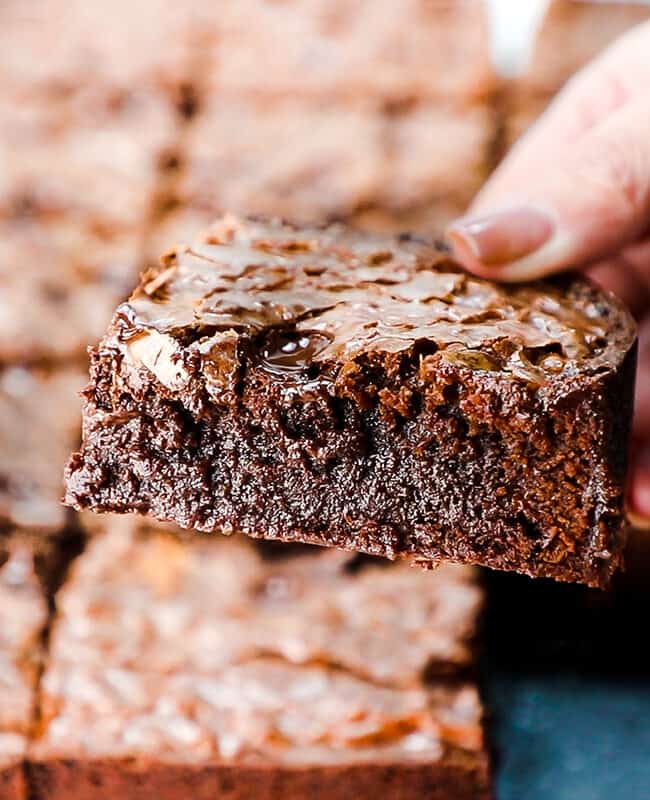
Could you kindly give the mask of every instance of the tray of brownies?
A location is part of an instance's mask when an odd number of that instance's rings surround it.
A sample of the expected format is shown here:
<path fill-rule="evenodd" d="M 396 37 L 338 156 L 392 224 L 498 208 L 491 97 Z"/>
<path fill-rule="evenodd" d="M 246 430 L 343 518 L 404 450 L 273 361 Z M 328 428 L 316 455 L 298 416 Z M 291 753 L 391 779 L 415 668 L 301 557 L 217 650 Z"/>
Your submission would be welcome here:
<path fill-rule="evenodd" d="M 0 615 L 0 800 L 222 800 L 478 800 L 644 798 L 650 784 L 650 659 L 643 638 L 650 591 L 650 544 L 627 521 L 626 494 L 638 344 L 635 320 L 622 300 L 576 272 L 524 283 L 502 283 L 467 272 L 445 232 L 572 75 L 650 13 L 646 3 L 553 0 L 542 17 L 527 62 L 516 77 L 503 77 L 494 65 L 491 6 L 478 0 L 235 0 L 231 2 L 143 0 L 6 0 L 0 3 Z"/>

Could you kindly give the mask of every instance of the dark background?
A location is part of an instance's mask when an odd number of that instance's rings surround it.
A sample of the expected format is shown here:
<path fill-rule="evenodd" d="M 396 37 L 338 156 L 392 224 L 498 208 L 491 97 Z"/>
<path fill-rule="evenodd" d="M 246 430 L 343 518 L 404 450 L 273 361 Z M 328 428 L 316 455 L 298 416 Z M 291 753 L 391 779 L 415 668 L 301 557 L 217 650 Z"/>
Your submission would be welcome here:
<path fill-rule="evenodd" d="M 498 800 L 648 800 L 650 789 L 650 533 L 635 532 L 628 553 L 628 573 L 619 577 L 611 591 L 605 592 L 494 573 L 485 574 L 490 596 L 486 620 L 487 635 L 483 657 L 488 728 L 495 750 L 496 787 Z"/>

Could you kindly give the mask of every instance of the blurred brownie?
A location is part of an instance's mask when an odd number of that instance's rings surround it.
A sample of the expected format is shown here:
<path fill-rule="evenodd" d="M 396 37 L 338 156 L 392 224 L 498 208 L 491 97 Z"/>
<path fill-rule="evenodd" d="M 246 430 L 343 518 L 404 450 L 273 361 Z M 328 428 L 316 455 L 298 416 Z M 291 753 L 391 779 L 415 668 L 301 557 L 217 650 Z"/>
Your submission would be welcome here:
<path fill-rule="evenodd" d="M 468 638 L 473 632 L 481 600 L 471 569 L 446 567 L 438 573 L 417 575 L 404 566 L 378 566 L 337 552 L 306 548 L 288 557 L 266 557 L 245 540 L 179 542 L 166 533 L 135 531 L 129 520 L 111 520 L 106 535 L 94 539 L 60 595 L 41 695 L 41 727 L 30 748 L 29 767 L 34 800 L 75 797 L 85 800 L 111 795 L 129 800 L 155 796 L 290 798 L 415 798 L 480 798 L 489 796 L 487 758 L 483 743 L 480 702 L 475 687 L 465 681 L 436 681 L 431 668 L 446 662 L 453 669 L 469 661 Z"/>
<path fill-rule="evenodd" d="M 88 344 L 96 340 L 109 321 L 116 304 L 127 296 L 136 275 L 144 247 L 138 233 L 127 231 L 120 233 L 86 226 L 72 219 L 49 220 L 27 217 L 20 220 L 0 221 L 0 292 L 4 300 L 0 311 L 0 365 L 13 363 L 36 364 L 51 360 L 66 361 L 72 358 L 84 363 Z"/>
<path fill-rule="evenodd" d="M 231 98 L 213 95 L 188 133 L 184 171 L 179 186 L 179 206 L 193 208 L 212 214 L 212 218 L 227 209 L 243 213 L 278 213 L 310 220 L 319 220 L 346 215 L 376 199 L 384 191 L 388 178 L 383 115 L 375 102 L 338 103 L 325 96 L 314 100 L 287 98 Z"/>
<path fill-rule="evenodd" d="M 37 100 L 19 105 L 6 97 L 0 104 L 0 217 L 20 220 L 27 215 L 40 220 L 69 219 L 79 225 L 119 234 L 122 230 L 139 231 L 153 215 L 158 185 L 165 177 L 165 168 L 174 163 L 177 132 L 177 124 L 169 107 L 153 94 L 134 90 L 114 90 L 99 86 L 80 97 L 73 93 L 60 99 Z"/>
<path fill-rule="evenodd" d="M 47 620 L 47 604 L 36 576 L 31 551 L 17 540 L 10 541 L 0 540 L 0 796 L 4 800 L 27 800 L 27 789 L 25 784 L 24 765 L 28 736 L 32 725 L 35 702 L 35 690 L 41 655 L 41 636 Z"/>
<path fill-rule="evenodd" d="M 194 245 L 169 253 L 159 268 L 148 273 L 129 301 L 118 308 L 107 334 L 92 354 L 91 382 L 85 393 L 83 445 L 68 465 L 66 499 L 72 506 L 100 511 L 136 511 L 205 531 L 241 531 L 255 537 L 314 543 L 431 563 L 446 559 L 603 586 L 620 562 L 623 543 L 623 496 L 636 355 L 636 330 L 629 313 L 613 298 L 578 277 L 524 286 L 501 286 L 464 274 L 442 247 L 423 239 L 362 234 L 338 225 L 300 229 L 288 223 L 225 217 Z"/>
<path fill-rule="evenodd" d="M 86 379 L 82 371 L 72 368 L 55 371 L 14 366 L 0 369 L 0 532 L 3 528 L 22 527 L 43 532 L 58 531 L 66 525 L 66 510 L 61 503 L 64 464 L 70 448 L 75 446 L 79 436 L 77 392 L 82 388 Z"/>
<path fill-rule="evenodd" d="M 463 215 L 467 209 L 467 202 L 439 197 L 422 205 L 416 205 L 406 209 L 388 209 L 378 205 L 371 206 L 350 216 L 349 223 L 360 230 L 383 233 L 398 234 L 405 232 L 419 233 L 431 237 L 444 231 L 451 221 Z"/>
<path fill-rule="evenodd" d="M 440 211 L 441 218 L 449 206 L 456 206 L 459 214 L 465 211 L 491 171 L 496 125 L 495 114 L 488 105 L 476 105 L 465 108 L 437 103 L 419 103 L 389 117 L 386 124 L 389 173 L 379 205 L 384 208 L 403 213 L 404 209 L 418 209 L 427 208 Z M 430 227 L 428 233 L 432 234 L 443 227 Z"/>
<path fill-rule="evenodd" d="M 552 0 L 536 38 L 531 59 L 523 80 L 529 91 L 549 95 L 554 93 L 578 70 L 589 62 L 619 36 L 637 24 L 650 19 L 650 6 L 645 2 L 619 2 L 615 0 Z"/>
<path fill-rule="evenodd" d="M 205 0 L 188 0 L 177 6 L 162 0 L 138 0 L 137 4 L 123 0 L 89 5 L 85 0 L 49 0 L 35 3 L 9 2 L 0 6 L 0 21 L 4 34 L 3 60 L 0 64 L 0 76 L 5 94 L 20 103 L 31 103 L 36 100 L 65 101 L 71 97 L 95 92 L 98 87 L 117 89 L 133 88 L 157 94 L 181 115 L 187 114 L 190 85 L 200 65 L 198 44 L 206 35 L 201 19 L 206 7 Z M 34 57 L 46 53 L 46 58 Z"/>
<path fill-rule="evenodd" d="M 129 292 L 141 266 L 147 234 L 154 224 L 167 183 L 176 179 L 174 139 L 177 131 L 171 112 L 160 101 L 140 92 L 110 92 L 100 87 L 82 99 L 76 96 L 22 103 L 0 102 L 0 291 L 7 300 L 0 312 L 0 362 L 38 362 L 47 359 L 85 359 L 85 349 L 104 327 L 113 309 Z"/>
<path fill-rule="evenodd" d="M 411 0 L 397 4 L 390 1 L 361 0 L 353 4 L 345 0 L 292 0 L 280 3 L 269 0 L 245 0 L 220 7 L 213 20 L 215 44 L 214 66 L 210 74 L 210 89 L 220 91 L 301 95 L 328 93 L 343 96 L 369 96 L 397 99 L 406 97 L 470 99 L 485 95 L 493 84 L 493 74 L 490 63 L 485 5 L 479 0 Z"/>
<path fill-rule="evenodd" d="M 531 126 L 570 77 L 594 58 L 618 37 L 634 26 L 650 19 L 650 6 L 643 2 L 619 2 L 615 0 L 552 0 L 536 36 L 530 60 L 523 75 L 517 79 L 507 92 L 508 109 L 506 127 L 506 143 L 509 147 Z"/>
<path fill-rule="evenodd" d="M 419 685 L 423 675 L 453 675 L 470 670 L 473 660 L 472 645 L 482 598 L 473 568 L 444 564 L 434 574 L 381 560 L 323 548 L 281 546 L 269 552 L 268 543 L 252 543 L 241 535 L 226 539 L 183 537 L 127 517 L 107 516 L 89 526 L 95 537 L 73 569 L 73 576 L 57 598 L 59 617 L 51 649 L 51 657 L 99 667 L 106 663 L 130 670 L 214 673 L 226 666 L 266 655 L 300 666 L 323 662 L 343 667 L 364 680 L 406 688 Z M 89 628 L 82 621 L 91 619 L 101 607 L 101 625 Z"/>

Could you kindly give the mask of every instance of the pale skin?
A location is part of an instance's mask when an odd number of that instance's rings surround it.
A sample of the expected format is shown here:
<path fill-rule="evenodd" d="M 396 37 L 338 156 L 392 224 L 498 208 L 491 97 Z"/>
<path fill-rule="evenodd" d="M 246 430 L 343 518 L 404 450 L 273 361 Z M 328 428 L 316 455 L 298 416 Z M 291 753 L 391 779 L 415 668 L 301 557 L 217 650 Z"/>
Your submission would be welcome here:
<path fill-rule="evenodd" d="M 629 508 L 638 523 L 650 525 L 650 22 L 632 30 L 572 79 L 532 129 L 516 145 L 479 194 L 466 216 L 452 224 L 446 233 L 456 256 L 469 271 L 492 279 L 515 282 L 537 278 L 568 269 L 582 268 L 603 286 L 621 296 L 638 319 L 640 342 L 631 472 L 628 495 Z"/>

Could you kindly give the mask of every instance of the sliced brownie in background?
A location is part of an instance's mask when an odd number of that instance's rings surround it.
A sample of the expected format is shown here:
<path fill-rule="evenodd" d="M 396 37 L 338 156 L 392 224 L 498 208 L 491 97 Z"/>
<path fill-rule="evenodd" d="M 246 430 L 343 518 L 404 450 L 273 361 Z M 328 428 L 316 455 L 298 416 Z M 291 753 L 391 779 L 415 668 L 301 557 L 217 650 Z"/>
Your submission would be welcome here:
<path fill-rule="evenodd" d="M 183 117 L 186 113 L 187 89 L 201 58 L 201 38 L 204 33 L 200 15 L 207 5 L 204 0 L 186 0 L 181 7 L 159 0 L 97 2 L 90 5 L 84 0 L 49 0 L 27 4 L 11 0 L 0 7 L 0 19 L 5 35 L 0 77 L 7 92 L 25 105 L 43 102 L 67 103 L 71 98 L 95 94 L 99 88 L 110 88 L 117 92 L 138 90 L 168 103 Z"/>
<path fill-rule="evenodd" d="M 650 19 L 650 6 L 643 2 L 608 0 L 552 0 L 536 36 L 529 62 L 524 72 L 513 84 L 509 92 L 509 111 L 506 134 L 507 144 L 512 144 L 537 118 L 572 75 L 588 63 L 618 37 L 636 25 Z"/>
<path fill-rule="evenodd" d="M 173 146 L 176 128 L 173 113 L 165 104 L 141 93 L 120 93 L 109 87 L 97 87 L 95 92 L 71 94 L 61 101 L 41 99 L 29 103 L 16 98 L 4 98 L 0 134 L 0 289 L 5 299 L 0 317 L 0 362 L 31 362 L 73 359 L 85 362 L 85 350 L 97 327 L 110 317 L 110 307 L 126 296 L 141 267 L 146 236 L 157 210 L 163 164 Z"/>
<path fill-rule="evenodd" d="M 85 347 L 93 339 L 95 326 L 108 319 L 110 308 L 129 292 L 143 263 L 147 236 L 167 202 L 167 196 L 177 176 L 180 144 L 191 104 L 191 81 L 197 49 L 194 34 L 199 4 L 186 4 L 182 13 L 157 0 L 134 4 L 96 3 L 91 9 L 86 2 L 51 0 L 40 4 L 6 3 L 0 9 L 0 21 L 6 40 L 0 72 L 3 88 L 0 112 L 0 291 L 7 299 L 0 314 L 0 362 L 46 362 L 86 361 Z"/>
<path fill-rule="evenodd" d="M 335 2 L 281 3 L 252 0 L 205 13 L 206 68 L 197 73 L 197 113 L 184 138 L 182 163 L 186 167 L 173 202 L 179 211 L 155 242 L 169 244 L 194 236 L 213 217 L 225 211 L 280 214 L 306 221 L 346 219 L 362 214 L 367 225 L 400 230 L 406 221 L 441 230 L 447 220 L 463 212 L 491 169 L 497 125 L 490 102 L 497 82 L 490 63 L 486 10 L 479 0 L 413 1 L 395 8 L 390 4 Z"/>
<path fill-rule="evenodd" d="M 293 0 L 281 3 L 264 0 L 244 0 L 220 10 L 212 19 L 216 35 L 215 70 L 208 75 L 209 89 L 240 94 L 265 91 L 297 96 L 324 93 L 343 95 L 382 97 L 392 101 L 420 97 L 454 97 L 464 101 L 485 97 L 493 87 L 493 76 L 488 43 L 486 11 L 483 2 L 472 0 L 408 0 L 397 5 L 387 0 L 379 2 L 336 0 Z"/>
<path fill-rule="evenodd" d="M 40 723 L 29 753 L 30 784 L 34 798 L 100 798 L 110 794 L 129 800 L 155 796 L 229 797 L 352 798 L 359 800 L 376 796 L 406 800 L 423 796 L 457 800 L 490 796 L 478 694 L 468 675 L 481 596 L 471 569 L 447 566 L 432 574 L 316 548 L 265 552 L 246 539 L 178 541 L 170 531 L 148 529 L 128 518 L 107 518 L 60 593 L 41 690 Z"/>
<path fill-rule="evenodd" d="M 37 365 L 64 363 L 71 360 L 79 364 L 86 363 L 88 344 L 101 333 L 111 315 L 116 303 L 128 295 L 140 265 L 139 248 L 131 231 L 106 233 L 102 228 L 86 227 L 71 219 L 51 221 L 26 217 L 20 220 L 0 220 L 0 290 L 3 300 L 0 316 L 0 365 Z M 83 377 L 76 388 L 83 387 Z"/>
<path fill-rule="evenodd" d="M 67 511 L 61 504 L 63 469 L 67 450 L 79 440 L 78 393 L 87 379 L 82 369 L 72 368 L 59 370 L 13 366 L 0 369 L 0 528 L 21 527 L 46 533 L 63 529 L 67 523 Z"/>
<path fill-rule="evenodd" d="M 24 772 L 24 761 L 36 703 L 36 685 L 42 661 L 42 636 L 46 626 L 48 613 L 46 597 L 36 575 L 33 554 L 29 547 L 17 537 L 9 539 L 0 534 L 0 796 L 5 800 L 27 800 L 28 796 Z"/>
<path fill-rule="evenodd" d="M 147 273 L 129 301 L 118 308 L 107 334 L 92 355 L 91 382 L 85 393 L 83 444 L 68 466 L 66 501 L 78 509 L 146 513 L 206 532 L 239 530 L 254 537 L 325 544 L 394 558 L 404 556 L 430 564 L 446 559 L 603 586 L 620 564 L 624 540 L 623 496 L 636 354 L 635 324 L 625 309 L 613 298 L 576 276 L 532 285 L 501 286 L 466 275 L 434 241 L 359 233 L 342 225 L 303 228 L 279 221 L 224 217 L 194 244 L 170 253 L 158 269 Z"/>

